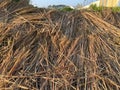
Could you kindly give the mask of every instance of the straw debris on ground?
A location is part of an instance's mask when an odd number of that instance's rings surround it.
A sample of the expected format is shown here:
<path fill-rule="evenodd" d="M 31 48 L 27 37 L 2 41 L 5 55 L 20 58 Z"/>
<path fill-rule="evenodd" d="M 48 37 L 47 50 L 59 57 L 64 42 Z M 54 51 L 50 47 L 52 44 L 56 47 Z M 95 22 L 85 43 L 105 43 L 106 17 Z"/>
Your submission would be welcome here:
<path fill-rule="evenodd" d="M 120 22 L 120 13 L 114 13 L 110 12 L 106 17 L 104 13 L 100 14 L 102 15 L 94 14 L 96 12 L 81 11 L 61 12 L 63 11 L 41 9 L 35 8 L 29 5 L 22 7 L 18 5 L 19 8 L 13 9 L 14 10 L 7 8 L 8 12 L 4 11 L 6 7 L 10 5 L 11 0 L 7 1 L 3 0 L 0 6 L 1 17 L 2 21 L 0 23 L 0 90 L 120 90 L 120 25 L 119 20 Z"/>

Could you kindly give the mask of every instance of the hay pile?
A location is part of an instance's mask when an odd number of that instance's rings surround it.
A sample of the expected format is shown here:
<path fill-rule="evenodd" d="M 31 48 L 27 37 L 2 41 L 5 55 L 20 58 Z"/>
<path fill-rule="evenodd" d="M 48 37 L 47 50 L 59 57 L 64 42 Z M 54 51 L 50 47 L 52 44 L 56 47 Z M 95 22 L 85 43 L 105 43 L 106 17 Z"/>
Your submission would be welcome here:
<path fill-rule="evenodd" d="M 48 10 L 39 10 L 35 8 L 31 7 L 24 7 L 13 11 L 13 13 L 8 16 L 7 22 L 1 22 L 0 29 L 0 90 L 8 90 L 6 89 L 14 90 L 120 90 L 120 29 L 117 27 L 108 23 L 100 18 L 94 14 L 90 12 L 81 11 L 65 12 L 56 11 Z"/>
<path fill-rule="evenodd" d="M 114 12 L 110 9 L 111 10 L 108 9 L 101 12 L 101 18 L 111 24 L 119 28 L 120 28 L 120 17 L 119 19 L 120 15 L 120 12 Z"/>

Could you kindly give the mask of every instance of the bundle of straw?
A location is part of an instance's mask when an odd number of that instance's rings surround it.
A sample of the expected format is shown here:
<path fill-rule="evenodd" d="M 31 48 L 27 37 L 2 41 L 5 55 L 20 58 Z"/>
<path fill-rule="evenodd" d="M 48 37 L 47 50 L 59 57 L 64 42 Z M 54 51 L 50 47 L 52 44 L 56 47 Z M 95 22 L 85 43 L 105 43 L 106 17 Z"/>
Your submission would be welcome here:
<path fill-rule="evenodd" d="M 0 31 L 0 90 L 8 90 L 6 89 L 14 90 L 119 90 L 120 88 L 120 29 L 113 25 L 103 20 L 97 16 L 90 12 L 82 11 L 65 12 L 50 10 L 43 10 L 31 7 L 25 7 L 12 11 L 15 12 L 9 15 L 6 23 L 1 22 Z"/>

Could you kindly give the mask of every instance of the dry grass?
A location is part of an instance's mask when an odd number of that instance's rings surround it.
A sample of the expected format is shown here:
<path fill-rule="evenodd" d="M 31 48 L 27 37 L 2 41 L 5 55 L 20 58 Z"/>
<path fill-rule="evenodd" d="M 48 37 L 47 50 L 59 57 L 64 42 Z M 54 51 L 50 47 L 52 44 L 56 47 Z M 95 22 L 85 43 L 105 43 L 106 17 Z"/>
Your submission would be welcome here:
<path fill-rule="evenodd" d="M 39 10 L 35 8 L 29 7 L 24 7 L 13 11 L 13 13 L 8 13 L 7 22 L 5 23 L 1 22 L 0 27 L 0 89 L 3 90 L 62 90 L 120 90 L 120 28 L 117 27 L 103 20 L 94 14 L 89 12 L 82 12 L 78 11 L 65 13 L 65 12 L 54 11 L 48 10 Z"/>

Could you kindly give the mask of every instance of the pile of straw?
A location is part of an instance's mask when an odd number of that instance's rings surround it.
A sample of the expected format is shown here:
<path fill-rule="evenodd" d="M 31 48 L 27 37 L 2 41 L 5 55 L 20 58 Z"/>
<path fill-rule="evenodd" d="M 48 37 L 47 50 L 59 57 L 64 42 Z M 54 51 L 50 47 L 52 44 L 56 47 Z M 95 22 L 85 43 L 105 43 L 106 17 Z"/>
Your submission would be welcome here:
<path fill-rule="evenodd" d="M 110 9 L 109 8 L 105 10 L 103 8 L 103 11 L 101 11 L 101 18 L 111 24 L 119 28 L 120 28 L 120 17 L 119 19 L 120 15 L 120 12 L 114 12 Z"/>
<path fill-rule="evenodd" d="M 6 90 L 8 89 L 13 90 L 120 90 L 120 29 L 117 27 L 103 20 L 96 15 L 91 12 L 82 11 L 64 12 L 49 10 L 43 10 L 31 7 L 24 7 L 13 11 L 12 13 L 8 13 L 7 22 L 1 22 L 0 27 L 0 90 Z"/>

